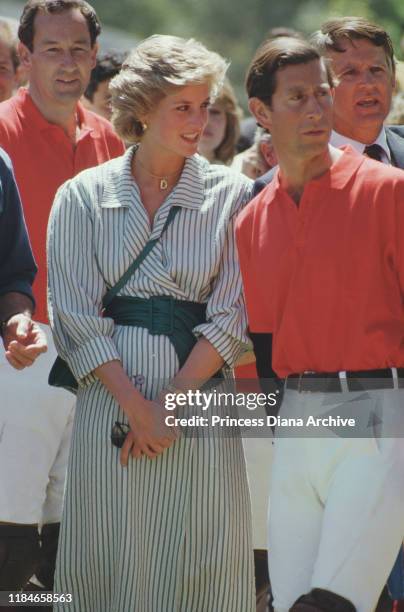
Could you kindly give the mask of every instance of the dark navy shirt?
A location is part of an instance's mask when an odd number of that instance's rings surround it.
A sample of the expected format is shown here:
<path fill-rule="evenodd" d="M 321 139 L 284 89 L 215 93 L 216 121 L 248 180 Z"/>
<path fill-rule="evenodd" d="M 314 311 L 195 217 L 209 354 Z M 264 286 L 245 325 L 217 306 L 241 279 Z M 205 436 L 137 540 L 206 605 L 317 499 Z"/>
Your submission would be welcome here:
<path fill-rule="evenodd" d="M 0 148 L 0 296 L 10 292 L 19 292 L 27 295 L 33 300 L 31 286 L 35 276 L 37 269 L 32 253 L 27 232 L 20 199 L 10 159 L 4 151 Z"/>

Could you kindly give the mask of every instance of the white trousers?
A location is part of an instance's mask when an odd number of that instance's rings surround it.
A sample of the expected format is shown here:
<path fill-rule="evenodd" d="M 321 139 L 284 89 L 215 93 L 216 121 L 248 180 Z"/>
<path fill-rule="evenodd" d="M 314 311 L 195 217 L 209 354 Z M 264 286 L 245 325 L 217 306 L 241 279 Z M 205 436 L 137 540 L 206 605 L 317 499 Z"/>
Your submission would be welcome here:
<path fill-rule="evenodd" d="M 48 351 L 39 357 L 32 366 L 21 371 L 14 370 L 5 359 L 4 352 L 0 348 L 0 521 L 25 524 L 60 522 L 67 464 L 74 410 L 75 399 L 73 395 L 63 390 L 50 387 L 47 382 L 49 371 L 56 357 L 56 352 L 51 335 L 49 326 L 41 325 L 47 335 Z"/>
<path fill-rule="evenodd" d="M 315 588 L 327 589 L 349 599 L 359 612 L 373 612 L 380 594 L 395 561 L 404 533 L 404 411 L 404 390 L 369 391 L 361 393 L 302 393 L 287 389 L 280 417 L 300 417 L 305 421 L 308 416 L 326 414 L 356 416 L 361 425 L 350 432 L 346 427 L 340 430 L 278 427 L 275 443 L 270 497 L 271 501 L 269 521 L 269 568 L 276 612 L 287 612 L 297 598 Z M 367 435 L 367 437 L 347 437 L 347 435 Z"/>

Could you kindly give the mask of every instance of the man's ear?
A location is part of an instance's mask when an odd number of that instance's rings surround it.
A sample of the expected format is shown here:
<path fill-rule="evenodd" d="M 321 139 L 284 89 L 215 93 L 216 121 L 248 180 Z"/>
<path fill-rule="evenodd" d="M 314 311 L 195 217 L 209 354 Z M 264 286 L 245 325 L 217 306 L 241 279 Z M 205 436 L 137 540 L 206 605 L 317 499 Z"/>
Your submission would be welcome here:
<path fill-rule="evenodd" d="M 394 92 L 395 94 L 398 83 L 397 85 L 397 76 L 395 72 L 392 75 L 392 84 L 393 94 Z"/>
<path fill-rule="evenodd" d="M 24 68 L 29 69 L 31 66 L 31 52 L 22 42 L 18 42 L 18 54 L 20 59 L 20 63 L 22 64 Z"/>
<path fill-rule="evenodd" d="M 256 97 L 250 98 L 248 103 L 249 109 L 259 124 L 264 128 L 271 131 L 272 123 L 272 114 L 270 108 L 260 99 Z"/>
<path fill-rule="evenodd" d="M 99 46 L 97 42 L 96 42 L 91 49 L 92 66 L 92 70 L 96 65 L 96 63 L 97 55 L 99 50 Z"/>

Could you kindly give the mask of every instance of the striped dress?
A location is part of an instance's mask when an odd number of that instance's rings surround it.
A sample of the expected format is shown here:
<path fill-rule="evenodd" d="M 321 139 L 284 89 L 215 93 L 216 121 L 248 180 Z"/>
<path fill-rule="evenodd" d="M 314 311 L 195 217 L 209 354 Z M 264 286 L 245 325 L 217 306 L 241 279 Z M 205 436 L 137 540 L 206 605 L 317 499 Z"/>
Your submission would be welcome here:
<path fill-rule="evenodd" d="M 175 219 L 119 295 L 146 297 L 169 294 L 173 298 L 207 303 L 207 322 L 197 326 L 193 332 L 208 339 L 231 368 L 246 337 L 242 290 L 233 234 L 234 218 L 251 195 L 251 181 L 221 166 L 211 166 L 198 155 L 188 158 L 179 182 L 156 213 L 152 230 L 130 170 L 134 147 L 123 156 L 80 174 L 60 188 L 53 207 L 48 231 L 49 311 L 58 351 L 67 360 L 79 382 L 76 413 L 55 581 L 55 592 L 73 594 L 73 604 L 59 605 L 56 609 L 79 612 L 252 612 L 255 608 L 250 509 L 244 457 L 240 438 L 211 436 L 200 438 L 183 436 L 156 459 L 130 459 L 127 469 L 120 466 L 119 450 L 110 444 L 110 428 L 116 420 L 128 422 L 118 404 L 91 372 L 96 367 L 111 360 L 120 359 L 127 374 L 145 397 L 152 400 L 179 368 L 176 352 L 167 336 L 150 334 L 146 328 L 117 326 L 110 318 L 100 318 L 101 301 L 107 287 L 115 284 L 151 237 L 159 236 L 172 204 L 181 207 Z"/>

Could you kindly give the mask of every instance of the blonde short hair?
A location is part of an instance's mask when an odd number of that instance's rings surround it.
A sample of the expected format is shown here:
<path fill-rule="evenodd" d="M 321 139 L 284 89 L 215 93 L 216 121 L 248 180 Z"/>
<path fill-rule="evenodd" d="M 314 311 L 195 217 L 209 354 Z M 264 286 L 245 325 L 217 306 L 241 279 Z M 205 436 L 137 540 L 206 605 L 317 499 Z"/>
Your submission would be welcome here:
<path fill-rule="evenodd" d="M 192 84 L 209 83 L 212 101 L 223 83 L 228 64 L 219 54 L 209 51 L 204 45 L 193 39 L 183 39 L 179 37 L 164 35 L 153 35 L 140 43 L 129 55 L 125 61 L 119 74 L 112 79 L 109 86 L 111 94 L 112 122 L 117 133 L 129 145 L 141 140 L 144 130 L 141 119 L 162 99 L 177 88 Z"/>

